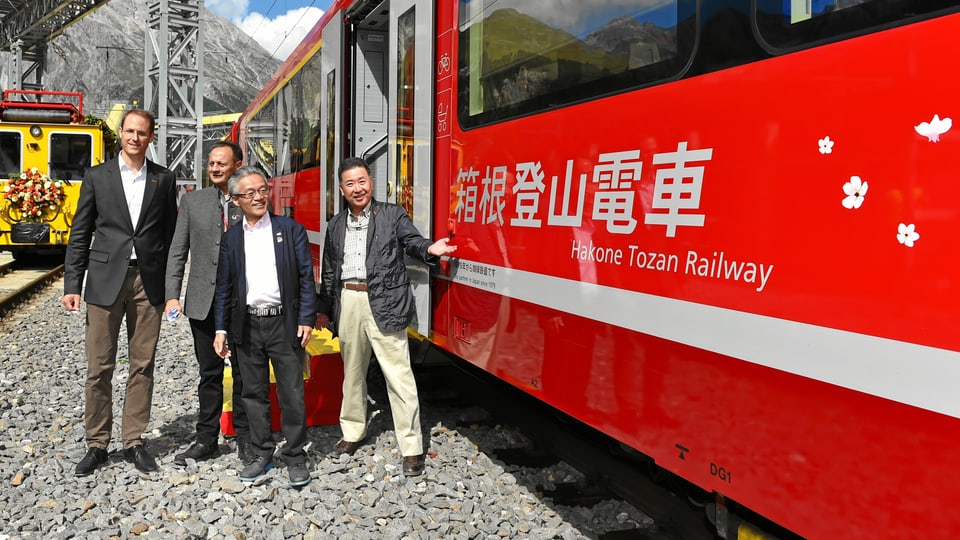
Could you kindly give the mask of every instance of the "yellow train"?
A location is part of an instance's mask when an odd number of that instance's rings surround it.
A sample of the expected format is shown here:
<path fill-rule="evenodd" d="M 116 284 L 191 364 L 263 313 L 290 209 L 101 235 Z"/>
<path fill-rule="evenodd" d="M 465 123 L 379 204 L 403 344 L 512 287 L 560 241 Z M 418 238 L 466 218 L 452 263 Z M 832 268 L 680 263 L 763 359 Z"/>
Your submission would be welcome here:
<path fill-rule="evenodd" d="M 25 90 L 5 90 L 0 105 L 0 251 L 10 251 L 18 258 L 39 254 L 58 254 L 63 252 L 67 243 L 84 172 L 87 168 L 117 154 L 116 135 L 98 119 L 83 116 L 83 97 L 81 93 Z"/>

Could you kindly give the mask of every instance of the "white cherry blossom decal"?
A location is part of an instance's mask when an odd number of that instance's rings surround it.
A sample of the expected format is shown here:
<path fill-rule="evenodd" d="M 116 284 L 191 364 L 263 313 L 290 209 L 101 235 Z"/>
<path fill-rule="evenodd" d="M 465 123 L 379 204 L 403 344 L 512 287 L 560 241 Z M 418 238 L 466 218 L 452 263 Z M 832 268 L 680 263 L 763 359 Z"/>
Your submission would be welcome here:
<path fill-rule="evenodd" d="M 818 140 L 819 150 L 820 154 L 830 154 L 834 145 L 834 141 L 832 141 L 828 135 L 823 138 Z"/>
<path fill-rule="evenodd" d="M 847 196 L 843 199 L 842 204 L 846 209 L 858 209 L 862 204 L 866 193 L 868 189 L 868 183 L 864 181 L 858 176 L 851 176 L 850 181 L 845 183 L 843 187 L 843 191 Z"/>
<path fill-rule="evenodd" d="M 915 225 L 911 224 L 907 225 L 901 222 L 898 227 L 898 231 L 897 238 L 899 242 L 907 247 L 913 247 L 915 241 L 919 239 L 920 235 L 915 230 Z"/>
<path fill-rule="evenodd" d="M 947 118 L 941 119 L 936 113 L 930 122 L 922 122 L 915 126 L 915 131 L 919 134 L 928 138 L 928 142 L 939 142 L 939 137 L 951 129 L 952 125 L 952 118 Z"/>

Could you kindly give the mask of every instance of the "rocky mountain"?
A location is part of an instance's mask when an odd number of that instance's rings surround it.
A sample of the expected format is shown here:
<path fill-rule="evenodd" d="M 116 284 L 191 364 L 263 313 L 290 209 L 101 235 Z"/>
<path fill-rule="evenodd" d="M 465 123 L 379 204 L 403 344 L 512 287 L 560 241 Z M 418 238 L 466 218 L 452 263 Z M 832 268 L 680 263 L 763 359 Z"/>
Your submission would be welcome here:
<path fill-rule="evenodd" d="M 83 91 L 85 112 L 103 117 L 115 103 L 143 103 L 144 71 L 144 46 L 147 11 L 146 2 L 134 0 L 112 0 L 71 26 L 49 44 L 44 84 L 50 90 Z M 205 115 L 242 111 L 281 63 L 256 42 L 227 20 L 205 9 L 201 16 L 204 45 Z"/>
<path fill-rule="evenodd" d="M 677 54 L 676 33 L 676 27 L 668 28 L 662 28 L 649 22 L 642 23 L 631 17 L 619 17 L 586 37 L 585 44 L 601 48 L 609 53 L 630 56 L 631 48 L 635 48 L 639 45 L 653 46 L 657 48 L 659 56 L 665 58 L 673 57 Z"/>

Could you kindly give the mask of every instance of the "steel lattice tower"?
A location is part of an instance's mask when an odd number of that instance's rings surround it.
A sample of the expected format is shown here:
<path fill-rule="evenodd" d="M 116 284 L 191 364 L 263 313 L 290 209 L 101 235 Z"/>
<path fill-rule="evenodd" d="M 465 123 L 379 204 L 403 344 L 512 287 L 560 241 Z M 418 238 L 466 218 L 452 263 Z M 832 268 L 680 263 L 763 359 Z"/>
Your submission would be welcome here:
<path fill-rule="evenodd" d="M 202 176 L 203 104 L 203 42 L 200 17 L 203 7 L 203 0 L 158 0 L 149 2 L 145 43 L 144 108 L 156 114 L 158 129 L 151 158 L 175 172 L 180 190 L 200 188 Z"/>

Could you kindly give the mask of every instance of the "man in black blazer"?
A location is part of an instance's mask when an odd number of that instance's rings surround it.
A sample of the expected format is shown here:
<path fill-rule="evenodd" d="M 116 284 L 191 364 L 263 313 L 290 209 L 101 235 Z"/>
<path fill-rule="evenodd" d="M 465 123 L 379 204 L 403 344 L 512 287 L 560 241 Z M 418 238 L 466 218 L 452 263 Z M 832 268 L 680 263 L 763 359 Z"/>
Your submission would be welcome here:
<path fill-rule="evenodd" d="M 185 195 L 181 198 L 176 230 L 169 253 L 167 268 L 165 313 L 175 309 L 184 313 L 189 319 L 199 371 L 198 396 L 198 414 L 196 426 L 196 440 L 187 450 L 175 456 L 174 464 L 185 467 L 188 459 L 199 461 L 214 457 L 219 451 L 220 418 L 223 406 L 223 390 L 224 360 L 213 350 L 214 333 L 213 300 L 222 233 L 233 226 L 239 226 L 243 215 L 239 207 L 232 202 L 228 189 L 228 180 L 242 164 L 242 148 L 231 142 L 222 141 L 213 145 L 208 156 L 208 173 L 213 185 Z M 232 369 L 233 423 L 237 436 L 237 449 L 241 460 L 245 465 L 253 459 L 246 417 L 241 403 L 242 378 L 235 361 Z M 188 256 L 190 261 L 190 269 L 183 307 L 179 300 Z"/>
<path fill-rule="evenodd" d="M 240 473 L 240 481 L 254 482 L 272 469 L 275 446 L 271 431 L 269 366 L 273 364 L 281 413 L 282 432 L 286 439 L 282 452 L 292 486 L 304 486 L 310 481 L 304 448 L 306 441 L 306 420 L 303 377 L 304 349 L 309 342 L 316 319 L 314 270 L 305 228 L 292 219 L 270 213 L 269 187 L 263 175 L 254 167 L 240 167 L 229 180 L 230 194 L 244 212 L 243 225 L 229 229 L 222 237 L 214 302 L 216 334 L 213 347 L 222 358 L 237 355 L 244 385 L 242 399 L 248 422 L 255 457 Z"/>
<path fill-rule="evenodd" d="M 123 408 L 121 434 L 125 458 L 143 473 L 157 470 L 156 460 L 143 448 L 142 435 L 149 421 L 153 394 L 155 355 L 162 315 L 166 261 L 177 215 L 176 180 L 172 172 L 146 159 L 146 152 L 154 137 L 154 117 L 147 110 L 130 110 L 122 118 L 120 135 L 122 150 L 118 158 L 89 169 L 84 175 L 65 259 L 63 306 L 70 311 L 78 311 L 85 275 L 87 375 L 85 385 L 85 420 L 87 452 L 76 467 L 76 476 L 87 476 L 107 460 L 113 419 L 112 384 L 121 322 L 126 319 L 128 335 L 129 367 Z"/>

